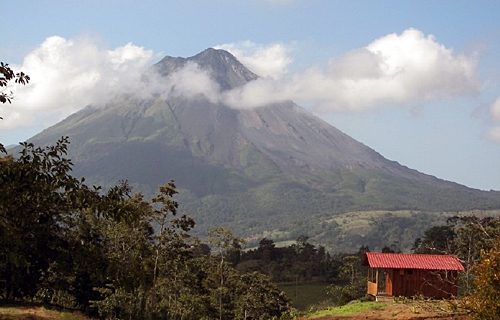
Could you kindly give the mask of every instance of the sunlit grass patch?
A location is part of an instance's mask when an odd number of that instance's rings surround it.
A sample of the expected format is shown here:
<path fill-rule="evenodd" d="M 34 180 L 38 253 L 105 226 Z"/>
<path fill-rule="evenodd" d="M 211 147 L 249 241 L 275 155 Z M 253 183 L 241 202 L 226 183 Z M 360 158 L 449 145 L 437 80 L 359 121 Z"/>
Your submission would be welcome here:
<path fill-rule="evenodd" d="M 349 316 L 371 310 L 384 308 L 388 306 L 388 303 L 382 302 L 359 302 L 357 303 L 353 303 L 338 307 L 331 308 L 324 310 L 320 310 L 315 312 L 308 317 L 311 318 L 329 315 L 332 316 Z"/>

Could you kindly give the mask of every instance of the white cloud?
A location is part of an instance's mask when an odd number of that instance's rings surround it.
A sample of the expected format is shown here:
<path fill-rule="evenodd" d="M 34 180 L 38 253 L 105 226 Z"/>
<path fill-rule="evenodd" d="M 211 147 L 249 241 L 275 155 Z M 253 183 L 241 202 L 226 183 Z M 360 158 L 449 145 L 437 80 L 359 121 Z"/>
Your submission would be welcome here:
<path fill-rule="evenodd" d="M 292 62 L 290 55 L 289 57 L 290 48 L 283 44 L 273 44 L 266 46 L 258 45 L 250 41 L 244 41 L 236 43 L 219 45 L 215 47 L 227 51 L 234 55 L 238 60 L 250 70 L 261 77 L 266 78 L 281 79 L 287 72 L 287 68 Z"/>
<path fill-rule="evenodd" d="M 272 103 L 282 101 L 283 94 L 278 93 L 283 88 L 276 87 L 277 83 L 269 79 L 260 79 L 253 81 L 240 88 L 236 88 L 222 93 L 221 101 L 222 101 L 229 106 L 235 108 L 251 108 L 263 106 Z"/>
<path fill-rule="evenodd" d="M 129 43 L 124 46 L 111 50 L 100 48 L 94 39 L 87 37 L 69 40 L 57 36 L 53 36 L 46 39 L 41 45 L 26 56 L 21 66 L 13 66 L 16 70 L 21 70 L 30 76 L 31 80 L 27 86 L 14 86 L 15 99 L 12 104 L 1 110 L 5 121 L 0 121 L 0 129 L 7 129 L 31 125 L 38 119 L 50 116 L 59 120 L 88 104 L 103 105 L 116 94 L 136 91 L 143 71 L 150 66 L 153 56 L 153 52 Z"/>
<path fill-rule="evenodd" d="M 218 102 L 219 98 L 220 89 L 216 82 L 212 79 L 208 73 L 200 68 L 196 63 L 189 63 L 181 69 L 173 74 L 166 80 L 158 80 L 163 83 L 161 91 L 169 95 L 195 98 L 198 97 L 203 96 L 213 103 Z"/>
<path fill-rule="evenodd" d="M 459 54 L 437 42 L 432 35 L 426 36 L 416 29 L 408 29 L 399 35 L 391 34 L 380 38 L 363 48 L 349 52 L 337 59 L 333 59 L 323 68 L 313 67 L 300 74 L 277 78 L 273 84 L 268 81 L 258 80 L 259 84 L 251 84 L 233 94 L 231 101 L 238 100 L 238 105 L 245 105 L 248 96 L 250 106 L 254 106 L 256 94 L 264 95 L 268 94 L 268 102 L 273 102 L 279 99 L 289 99 L 306 102 L 315 106 L 316 111 L 347 110 L 365 110 L 382 106 L 386 104 L 400 104 L 430 100 L 438 98 L 476 93 L 479 88 L 475 58 Z M 260 96 L 259 101 L 265 105 L 267 98 Z M 271 86 L 267 90 L 264 86 Z"/>
<path fill-rule="evenodd" d="M 86 37 L 70 40 L 59 37 L 49 37 L 24 59 L 23 65 L 15 68 L 29 74 L 32 80 L 29 85 L 15 88 L 16 99 L 11 106 L 0 111 L 5 120 L 0 122 L 0 130 L 29 125 L 40 119 L 57 118 L 51 124 L 88 104 L 102 105 L 119 93 L 130 92 L 144 95 L 159 94 L 194 96 L 205 96 L 212 102 L 223 102 L 235 108 L 247 108 L 256 107 L 283 100 L 292 100 L 312 106 L 316 111 L 348 110 L 361 111 L 396 104 L 416 103 L 438 98 L 476 93 L 479 88 L 475 57 L 457 53 L 441 44 L 431 35 L 427 36 L 415 29 L 409 29 L 400 34 L 392 34 L 379 38 L 365 47 L 348 52 L 322 66 L 316 66 L 299 73 L 289 73 L 288 68 L 292 62 L 291 53 L 294 45 L 274 44 L 263 46 L 248 41 L 218 46 L 234 54 L 240 61 L 262 78 L 230 91 L 221 91 L 207 73 L 194 64 L 189 64 L 168 79 L 151 78 L 147 85 L 140 84 L 141 75 L 151 64 L 155 56 L 152 51 L 130 44 L 111 50 L 100 48 L 93 39 Z M 500 107 L 494 107 L 491 112 L 498 115 Z"/>

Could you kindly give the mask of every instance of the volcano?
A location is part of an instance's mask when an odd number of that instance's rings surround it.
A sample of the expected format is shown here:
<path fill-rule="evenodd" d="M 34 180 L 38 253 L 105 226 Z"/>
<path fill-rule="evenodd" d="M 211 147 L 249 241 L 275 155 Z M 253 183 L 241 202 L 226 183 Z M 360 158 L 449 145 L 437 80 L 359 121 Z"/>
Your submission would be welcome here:
<path fill-rule="evenodd" d="M 173 179 L 178 189 L 179 210 L 193 217 L 197 224 L 196 229 L 200 234 L 216 226 L 225 225 L 232 229 L 234 234 L 252 239 L 271 235 L 286 241 L 304 233 L 313 238 L 324 232 L 313 227 L 346 212 L 376 210 L 380 211 L 409 210 L 429 212 L 458 211 L 500 208 L 500 192 L 475 190 L 416 171 L 385 158 L 374 150 L 353 139 L 292 101 L 284 101 L 256 108 L 231 108 L 222 102 L 202 94 L 189 95 L 176 82 L 178 75 L 187 70 L 201 72 L 220 93 L 236 90 L 260 78 L 225 50 L 208 49 L 192 57 L 184 58 L 167 56 L 153 66 L 145 76 L 145 82 L 153 86 L 168 88 L 163 93 L 137 96 L 130 94 L 121 96 L 103 106 L 88 106 L 28 140 L 38 145 L 51 145 L 62 136 L 69 136 L 70 144 L 68 155 L 74 164 L 73 176 L 85 177 L 88 184 L 109 187 L 124 179 L 137 191 L 151 197 L 161 185 Z"/>

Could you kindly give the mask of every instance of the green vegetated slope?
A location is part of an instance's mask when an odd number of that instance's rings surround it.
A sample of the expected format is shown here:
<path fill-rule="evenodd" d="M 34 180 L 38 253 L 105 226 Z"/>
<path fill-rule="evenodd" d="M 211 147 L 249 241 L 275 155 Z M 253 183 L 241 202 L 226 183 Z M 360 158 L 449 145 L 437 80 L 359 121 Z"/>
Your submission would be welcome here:
<path fill-rule="evenodd" d="M 236 235 L 257 241 L 264 235 L 276 235 L 279 240 L 293 240 L 304 233 L 332 249 L 353 248 L 361 244 L 369 244 L 376 247 L 398 241 L 406 248 L 412 235 L 419 236 L 419 226 L 443 220 L 442 212 L 500 209 L 500 192 L 474 190 L 418 172 L 386 159 L 375 151 L 351 138 L 290 101 L 253 109 L 233 109 L 200 96 L 190 97 L 173 94 L 142 97 L 121 97 L 105 105 L 85 108 L 29 140 L 38 145 L 51 145 L 62 136 L 69 136 L 71 143 L 68 154 L 74 164 L 74 176 L 85 177 L 88 183 L 106 188 L 126 179 L 132 187 L 148 196 L 153 195 L 159 186 L 174 178 L 179 191 L 180 211 L 192 216 L 197 221 L 196 233 L 201 234 L 216 226 L 223 225 L 230 227 Z M 257 78 L 227 52 L 211 49 L 188 59 L 167 57 L 154 67 L 166 79 L 189 61 L 206 69 L 223 90 L 232 89 Z M 375 214 L 369 225 L 374 231 L 359 232 L 344 228 L 337 220 L 348 212 L 414 210 L 410 216 Z M 360 217 L 359 225 L 367 225 Z"/>
<path fill-rule="evenodd" d="M 123 138 L 122 131 L 99 133 L 99 129 L 113 122 L 118 115 L 109 112 L 101 124 L 96 124 L 86 116 L 74 115 L 81 118 L 65 130 L 54 127 L 35 138 L 41 143 L 50 144 L 50 140 L 64 132 L 70 135 L 71 143 L 69 155 L 75 164 L 74 175 L 86 177 L 89 183 L 107 187 L 120 180 L 127 180 L 135 189 L 149 195 L 160 185 L 169 179 L 175 180 L 180 192 L 178 199 L 181 211 L 194 217 L 198 226 L 194 231 L 201 235 L 215 226 L 222 225 L 230 227 L 234 233 L 249 240 L 249 245 L 255 244 L 263 237 L 272 238 L 276 241 L 296 239 L 300 235 L 309 235 L 314 243 L 319 243 L 334 251 L 348 249 L 354 251 L 361 245 L 368 244 L 375 249 L 398 242 L 402 248 L 408 249 L 416 237 L 432 224 L 444 223 L 447 216 L 444 211 L 452 212 L 500 206 L 500 196 L 496 202 L 494 194 L 470 189 L 423 175 L 410 171 L 404 176 L 354 166 L 334 170 L 300 171 L 284 170 L 277 162 L 257 148 L 250 140 L 240 139 L 230 151 L 234 153 L 229 164 L 213 158 L 213 141 L 190 137 L 175 129 L 175 124 L 170 122 L 175 116 L 164 111 L 167 125 L 160 128 L 140 124 L 154 121 L 140 118 L 136 120 L 136 126 L 147 129 L 151 132 Z M 88 126 L 93 129 L 82 133 L 74 132 Z M 161 109 L 157 101 L 150 106 Z M 74 121 L 70 116 L 63 124 Z M 101 110 L 93 110 L 99 116 Z"/>
<path fill-rule="evenodd" d="M 391 211 L 379 210 L 377 211 L 369 211 L 351 212 L 322 218 L 316 226 L 310 226 L 315 229 L 315 237 L 310 241 L 315 241 L 315 243 L 321 243 L 335 252 L 354 252 L 358 249 L 360 245 L 369 245 L 371 251 L 380 251 L 384 246 L 388 246 L 395 250 L 400 250 L 404 252 L 410 252 L 414 244 L 414 240 L 422 236 L 424 232 L 433 226 L 441 225 L 445 225 L 448 218 L 455 216 L 467 216 L 472 214 L 485 217 L 487 216 L 496 217 L 500 216 L 500 210 L 487 210 L 460 212 L 431 212 L 408 210 Z"/>

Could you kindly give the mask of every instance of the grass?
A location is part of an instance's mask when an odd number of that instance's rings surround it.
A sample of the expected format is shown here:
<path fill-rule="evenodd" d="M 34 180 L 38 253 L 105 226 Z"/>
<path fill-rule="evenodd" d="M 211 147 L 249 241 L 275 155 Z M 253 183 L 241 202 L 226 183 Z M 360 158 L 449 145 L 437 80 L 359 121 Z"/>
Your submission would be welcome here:
<path fill-rule="evenodd" d="M 325 310 L 320 310 L 310 314 L 308 318 L 312 318 L 329 315 L 330 316 L 349 316 L 376 309 L 380 309 L 388 306 L 388 303 L 376 302 L 360 302 L 358 303 L 348 304 L 348 305 L 332 308 Z"/>
<path fill-rule="evenodd" d="M 309 283 L 307 284 L 282 284 L 278 285 L 281 290 L 292 300 L 292 306 L 297 309 L 301 311 L 308 311 L 311 307 L 320 305 L 325 302 L 329 298 L 326 294 L 326 289 L 329 284 L 323 283 Z"/>

